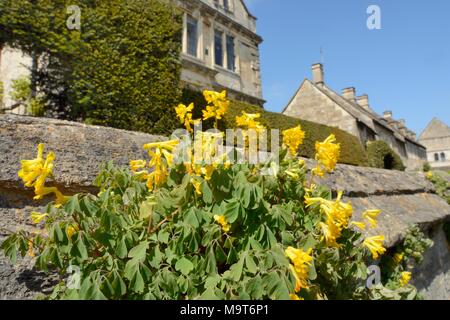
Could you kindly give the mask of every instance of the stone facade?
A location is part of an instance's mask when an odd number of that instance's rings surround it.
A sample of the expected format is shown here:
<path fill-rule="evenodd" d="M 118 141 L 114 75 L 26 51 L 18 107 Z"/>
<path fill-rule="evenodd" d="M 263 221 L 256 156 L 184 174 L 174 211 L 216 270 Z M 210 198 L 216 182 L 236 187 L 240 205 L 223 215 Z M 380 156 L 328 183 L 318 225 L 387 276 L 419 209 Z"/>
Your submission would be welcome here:
<path fill-rule="evenodd" d="M 32 59 L 18 50 L 5 47 L 7 48 L 0 49 L 0 81 L 3 85 L 3 89 L 4 93 L 3 97 L 3 101 L 0 101 L 0 113 L 3 109 L 6 112 L 16 111 L 14 112 L 19 113 L 24 113 L 25 110 L 13 110 L 17 108 L 15 106 L 16 102 L 12 99 L 10 94 L 12 90 L 13 81 L 20 78 L 29 76 L 29 71 L 32 64 Z"/>
<path fill-rule="evenodd" d="M 243 0 L 176 0 L 184 12 L 183 44 L 182 57 L 183 66 L 182 80 L 190 86 L 196 89 L 213 88 L 217 90 L 227 89 L 232 98 L 263 106 L 262 88 L 260 70 L 259 46 L 263 39 L 256 34 L 256 19 L 248 10 Z"/>
<path fill-rule="evenodd" d="M 145 151 L 141 148 L 144 143 L 163 140 L 163 137 L 58 120 L 9 115 L 0 115 L 0 243 L 6 236 L 5 229 L 34 228 L 23 219 L 32 211 L 38 211 L 46 203 L 33 201 L 31 191 L 25 189 L 17 175 L 20 159 L 28 159 L 35 156 L 36 146 L 40 141 L 46 144 L 46 150 L 52 150 L 56 153 L 55 170 L 56 185 L 67 194 L 78 192 L 95 192 L 92 182 L 97 174 L 99 165 L 112 159 L 116 165 L 127 166 L 130 159 L 145 158 Z M 345 200 L 352 203 L 355 214 L 354 219 L 359 220 L 363 211 L 368 208 L 378 208 L 383 211 L 377 229 L 370 230 L 370 235 L 385 234 L 387 247 L 393 247 L 403 239 L 409 226 L 417 223 L 435 242 L 434 246 L 426 252 L 424 264 L 418 267 L 414 272 L 418 287 L 427 299 L 450 299 L 449 279 L 450 275 L 450 248 L 442 230 L 443 223 L 450 220 L 450 206 L 442 199 L 434 193 L 434 187 L 421 173 L 393 171 L 344 165 L 338 165 L 334 173 L 317 183 L 326 184 L 334 191 L 345 190 Z M 8 260 L 0 254 L 0 299 L 31 299 L 39 293 L 48 293 L 55 282 L 49 277 L 32 269 L 33 261 L 29 259 L 20 260 L 18 266 L 12 266 Z M 313 168 L 314 162 L 306 158 L 307 165 Z"/>
<path fill-rule="evenodd" d="M 428 161 L 433 169 L 450 170 L 450 127 L 438 119 L 434 118 L 419 137 L 419 142 L 427 147 L 427 155 Z"/>
<path fill-rule="evenodd" d="M 313 80 L 305 79 L 284 110 L 283 114 L 294 117 L 339 128 L 359 137 L 364 146 L 370 141 L 381 140 L 387 143 L 399 154 L 407 168 L 411 170 L 421 168 L 426 159 L 426 148 L 417 141 L 415 133 L 406 128 L 404 120 L 395 121 L 392 117 L 392 112 L 388 111 L 381 117 L 373 111 L 369 104 L 369 99 L 367 95 L 356 96 L 356 91 L 353 87 L 344 89 L 340 95 L 325 84 L 323 66 L 319 64 L 312 65 Z"/>
<path fill-rule="evenodd" d="M 181 59 L 182 67 L 181 80 L 189 87 L 199 90 L 206 89 L 227 90 L 231 98 L 257 105 L 263 106 L 262 86 L 260 70 L 260 63 L 259 46 L 262 42 L 262 38 L 256 34 L 256 19 L 248 10 L 243 0 L 174 0 L 174 3 L 180 7 L 184 13 L 183 18 L 183 35 Z M 3 100 L 3 109 L 8 109 L 16 103 L 9 96 L 12 81 L 24 75 L 29 75 L 29 69 L 31 65 L 31 58 L 19 51 L 3 47 L 0 51 L 0 79 L 4 85 L 5 98 Z M 15 109 L 15 113 L 24 113 Z"/>

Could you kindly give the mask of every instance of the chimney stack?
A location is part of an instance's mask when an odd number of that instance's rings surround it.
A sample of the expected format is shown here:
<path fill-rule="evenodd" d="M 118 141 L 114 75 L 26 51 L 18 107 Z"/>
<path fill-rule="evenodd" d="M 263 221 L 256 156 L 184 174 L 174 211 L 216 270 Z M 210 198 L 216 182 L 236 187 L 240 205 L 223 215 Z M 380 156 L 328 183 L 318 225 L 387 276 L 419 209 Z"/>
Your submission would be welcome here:
<path fill-rule="evenodd" d="M 324 85 L 324 69 L 322 64 L 320 63 L 319 63 L 312 65 L 313 82 L 318 85 Z"/>
<path fill-rule="evenodd" d="M 370 109 L 369 100 L 367 93 L 356 98 L 358 104 L 362 107 L 368 109 Z"/>
<path fill-rule="evenodd" d="M 354 87 L 350 87 L 342 90 L 342 96 L 346 99 L 351 101 L 355 101 L 356 91 Z"/>
<path fill-rule="evenodd" d="M 383 114 L 383 118 L 389 121 L 393 120 L 392 119 L 392 115 L 393 117 L 392 111 L 385 111 Z"/>

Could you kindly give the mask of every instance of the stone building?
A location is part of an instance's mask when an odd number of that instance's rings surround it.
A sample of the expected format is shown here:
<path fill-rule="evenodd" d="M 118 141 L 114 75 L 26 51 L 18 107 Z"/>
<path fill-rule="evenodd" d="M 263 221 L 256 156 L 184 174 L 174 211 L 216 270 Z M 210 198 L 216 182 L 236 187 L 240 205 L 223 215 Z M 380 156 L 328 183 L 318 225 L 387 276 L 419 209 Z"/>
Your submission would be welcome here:
<path fill-rule="evenodd" d="M 182 62 L 182 70 L 181 79 L 186 86 L 199 90 L 206 89 L 227 90 L 231 98 L 260 106 L 264 104 L 261 81 L 259 47 L 263 40 L 256 32 L 256 19 L 248 10 L 243 0 L 172 0 L 183 10 L 183 34 L 181 58 Z M 15 103 L 10 96 L 12 81 L 28 73 L 31 66 L 31 58 L 22 54 L 22 52 L 3 47 L 0 51 L 0 80 L 3 84 L 5 94 L 1 106 L 5 109 L 10 109 Z"/>
<path fill-rule="evenodd" d="M 345 88 L 340 95 L 334 91 L 325 84 L 323 64 L 314 64 L 312 68 L 313 80 L 305 79 L 285 108 L 282 114 L 339 128 L 360 138 L 364 146 L 370 141 L 382 140 L 389 144 L 400 156 L 408 169 L 415 169 L 420 168 L 426 160 L 426 148 L 416 140 L 416 134 L 407 128 L 404 120 L 394 120 L 390 111 L 386 111 L 383 116 L 376 114 L 370 106 L 368 95 L 356 96 L 356 88 Z"/>
<path fill-rule="evenodd" d="M 419 142 L 424 145 L 427 149 L 427 155 L 428 161 L 433 169 L 450 170 L 450 127 L 438 119 L 434 118 L 423 131 L 419 138 Z"/>
<path fill-rule="evenodd" d="M 232 98 L 263 106 L 262 88 L 260 70 L 259 46 L 262 42 L 262 38 L 256 33 L 256 18 L 250 13 L 243 0 L 176 0 L 184 12 L 183 44 L 182 57 L 183 68 L 182 73 L 182 80 L 190 86 L 198 89 L 211 88 L 218 90 L 227 89 Z"/>

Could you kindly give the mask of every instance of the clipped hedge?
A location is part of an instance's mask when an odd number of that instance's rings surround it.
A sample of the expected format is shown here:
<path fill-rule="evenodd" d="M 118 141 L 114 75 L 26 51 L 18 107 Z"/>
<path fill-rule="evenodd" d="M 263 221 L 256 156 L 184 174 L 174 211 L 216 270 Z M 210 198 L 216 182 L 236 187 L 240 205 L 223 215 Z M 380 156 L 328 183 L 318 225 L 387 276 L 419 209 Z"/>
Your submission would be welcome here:
<path fill-rule="evenodd" d="M 324 140 L 332 133 L 336 135 L 337 140 L 341 145 L 341 150 L 340 163 L 362 166 L 367 166 L 367 157 L 364 148 L 358 138 L 340 129 L 319 124 L 312 122 L 291 117 L 282 114 L 267 111 L 259 107 L 242 102 L 231 100 L 230 107 L 220 125 L 220 129 L 232 128 L 236 127 L 235 118 L 244 111 L 248 113 L 261 113 L 261 118 L 259 121 L 268 128 L 284 130 L 294 127 L 300 124 L 306 133 L 306 137 L 299 151 L 300 155 L 307 158 L 314 158 L 315 154 L 315 142 Z M 200 92 L 193 91 L 189 89 L 183 89 L 182 102 L 186 104 L 194 102 L 195 106 L 193 114 L 194 118 L 201 118 L 201 109 L 207 104 Z M 212 122 L 204 122 L 203 127 L 205 130 L 212 126 Z"/>
<path fill-rule="evenodd" d="M 369 166 L 377 168 L 381 168 L 385 169 L 394 170 L 404 171 L 406 167 L 404 165 L 400 157 L 386 142 L 382 141 L 374 141 L 368 143 L 367 148 L 367 153 Z"/>

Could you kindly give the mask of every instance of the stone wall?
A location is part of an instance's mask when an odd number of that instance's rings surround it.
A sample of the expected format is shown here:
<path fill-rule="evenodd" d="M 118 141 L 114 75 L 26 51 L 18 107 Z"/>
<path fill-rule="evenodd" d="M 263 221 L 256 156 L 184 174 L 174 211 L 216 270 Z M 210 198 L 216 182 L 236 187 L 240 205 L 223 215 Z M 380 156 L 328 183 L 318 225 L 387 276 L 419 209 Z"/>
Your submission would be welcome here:
<path fill-rule="evenodd" d="M 94 191 L 92 184 L 100 164 L 111 159 L 118 165 L 127 165 L 129 160 L 146 157 L 141 145 L 149 142 L 163 140 L 163 137 L 51 119 L 44 119 L 6 115 L 0 115 L 0 242 L 7 236 L 5 229 L 14 231 L 20 228 L 34 228 L 25 221 L 31 211 L 37 210 L 46 203 L 32 201 L 32 193 L 24 188 L 17 175 L 20 159 L 34 158 L 37 144 L 41 142 L 45 143 L 46 149 L 54 151 L 57 157 L 55 161 L 55 176 L 57 185 L 66 192 Z M 425 263 L 416 270 L 416 283 L 427 298 L 440 299 L 450 299 L 450 257 L 449 247 L 442 230 L 442 222 L 450 220 L 450 206 L 434 193 L 433 186 L 419 173 L 408 173 L 378 169 L 338 165 L 336 171 L 321 182 L 328 184 L 334 190 L 345 190 L 345 199 L 351 201 L 355 209 L 355 219 L 359 219 L 362 212 L 367 208 L 380 208 L 383 212 L 378 229 L 370 232 L 386 235 L 386 244 L 390 247 L 401 241 L 411 224 L 419 224 L 434 239 L 435 244 L 425 255 Z M 35 297 L 36 293 L 48 293 L 53 283 L 52 279 L 31 269 L 32 263 L 30 259 L 21 260 L 19 266 L 13 266 L 0 254 L 0 299 L 19 299 Z M 311 161 L 307 160 L 308 165 L 312 165 Z"/>

